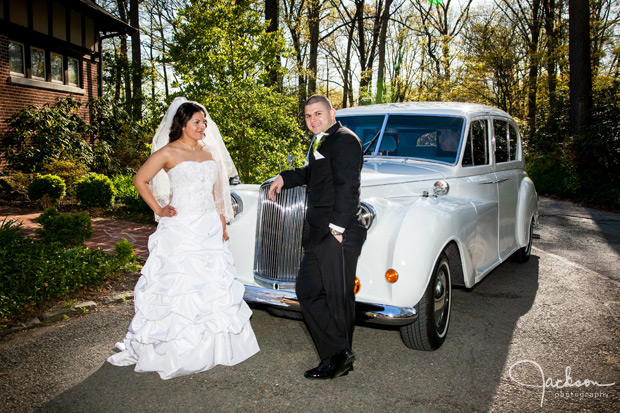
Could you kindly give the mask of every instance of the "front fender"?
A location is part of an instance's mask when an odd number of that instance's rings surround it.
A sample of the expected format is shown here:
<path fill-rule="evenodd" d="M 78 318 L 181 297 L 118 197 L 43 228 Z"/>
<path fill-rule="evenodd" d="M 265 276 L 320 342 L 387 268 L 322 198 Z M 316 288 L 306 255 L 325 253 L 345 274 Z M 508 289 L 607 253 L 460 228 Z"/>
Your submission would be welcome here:
<path fill-rule="evenodd" d="M 234 264 L 237 274 L 237 279 L 247 285 L 251 285 L 255 284 L 253 274 L 257 214 L 258 194 L 260 185 L 248 185 L 231 186 L 231 191 L 239 195 L 243 203 L 243 212 L 229 223 L 228 230 L 229 237 L 228 246 L 235 260 Z"/>
<path fill-rule="evenodd" d="M 412 205 L 402 222 L 394 247 L 392 266 L 399 274 L 399 280 L 394 284 L 393 301 L 394 305 L 411 306 L 416 305 L 422 297 L 432 274 L 436 262 L 440 254 L 451 241 L 456 242 L 460 254 L 463 271 L 469 273 L 472 267 L 471 257 L 467 252 L 465 247 L 475 234 L 475 227 L 477 215 L 475 207 L 469 202 L 445 196 L 424 198 Z"/>

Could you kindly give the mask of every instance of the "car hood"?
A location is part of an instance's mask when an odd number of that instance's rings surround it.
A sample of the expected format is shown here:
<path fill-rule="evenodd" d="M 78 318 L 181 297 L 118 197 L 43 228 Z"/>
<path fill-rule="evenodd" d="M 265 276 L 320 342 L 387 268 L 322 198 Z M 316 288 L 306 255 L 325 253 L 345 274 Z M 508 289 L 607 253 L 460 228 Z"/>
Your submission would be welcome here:
<path fill-rule="evenodd" d="M 445 178 L 448 173 L 453 167 L 446 165 L 416 161 L 408 160 L 395 160 L 371 158 L 364 161 L 361 180 L 362 187 L 369 187 L 390 184 L 399 184 L 411 182 L 432 181 Z"/>

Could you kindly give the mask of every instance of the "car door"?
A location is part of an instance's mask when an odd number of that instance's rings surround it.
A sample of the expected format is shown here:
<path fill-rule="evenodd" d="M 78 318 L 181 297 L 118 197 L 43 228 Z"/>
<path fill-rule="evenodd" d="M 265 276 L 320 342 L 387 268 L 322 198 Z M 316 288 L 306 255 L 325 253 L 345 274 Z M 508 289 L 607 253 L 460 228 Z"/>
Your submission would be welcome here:
<path fill-rule="evenodd" d="M 498 193 L 494 169 L 492 161 L 491 140 L 491 131 L 490 118 L 483 116 L 471 119 L 463 151 L 461 167 L 462 196 L 470 200 L 474 205 L 477 212 L 477 218 L 475 235 L 468 242 L 467 248 L 471 255 L 473 265 L 475 272 L 474 276 L 476 283 L 491 268 L 499 261 L 498 250 L 498 217 L 499 213 L 498 204 Z"/>
<path fill-rule="evenodd" d="M 517 235 L 516 230 L 518 193 L 519 181 L 522 175 L 521 171 L 522 167 L 521 156 L 518 150 L 520 148 L 518 130 L 510 120 L 505 118 L 493 117 L 495 169 L 497 180 L 499 207 L 499 232 L 498 236 L 499 256 L 501 260 L 506 259 L 517 248 Z"/>

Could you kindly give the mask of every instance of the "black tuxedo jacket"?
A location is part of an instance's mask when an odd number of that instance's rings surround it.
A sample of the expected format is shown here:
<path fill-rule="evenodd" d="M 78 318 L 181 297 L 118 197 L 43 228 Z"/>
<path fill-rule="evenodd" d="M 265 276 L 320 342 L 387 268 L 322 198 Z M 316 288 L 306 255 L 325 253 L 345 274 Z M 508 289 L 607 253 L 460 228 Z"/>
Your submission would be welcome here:
<path fill-rule="evenodd" d="M 353 227 L 362 225 L 360 210 L 360 190 L 361 170 L 363 163 L 363 152 L 360 140 L 352 131 L 337 122 L 325 132 L 329 134 L 324 137 L 317 150 L 322 157 L 318 156 L 311 150 L 309 157 L 309 163 L 303 167 L 285 171 L 281 173 L 284 183 L 284 188 L 289 188 L 301 185 L 307 185 L 308 196 L 307 200 L 306 227 L 304 233 L 304 245 L 315 245 L 329 233 L 329 223 L 345 228 L 345 232 Z"/>

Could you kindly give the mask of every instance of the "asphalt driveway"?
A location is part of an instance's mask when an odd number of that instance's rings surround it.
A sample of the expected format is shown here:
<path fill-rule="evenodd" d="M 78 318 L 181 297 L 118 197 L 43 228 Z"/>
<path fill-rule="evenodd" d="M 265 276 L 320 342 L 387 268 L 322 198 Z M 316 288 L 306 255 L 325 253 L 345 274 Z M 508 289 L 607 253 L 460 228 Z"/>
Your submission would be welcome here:
<path fill-rule="evenodd" d="M 193 411 L 473 411 L 620 411 L 620 259 L 620 215 L 585 209 L 566 203 L 543 199 L 541 203 L 541 223 L 531 260 L 526 264 L 504 263 L 472 290 L 455 290 L 448 341 L 436 352 L 419 352 L 405 349 L 396 330 L 358 325 L 354 343 L 357 356 L 354 373 L 332 381 L 313 382 L 303 378 L 303 371 L 318 363 L 312 342 L 301 321 L 275 317 L 260 309 L 255 309 L 252 324 L 262 350 L 257 355 L 235 367 L 217 367 L 205 373 L 164 381 L 155 373 L 138 374 L 130 367 L 113 367 L 105 362 L 115 342 L 123 337 L 133 313 L 132 301 L 101 306 L 88 314 L 0 338 L 0 411 L 118 412 Z"/>

